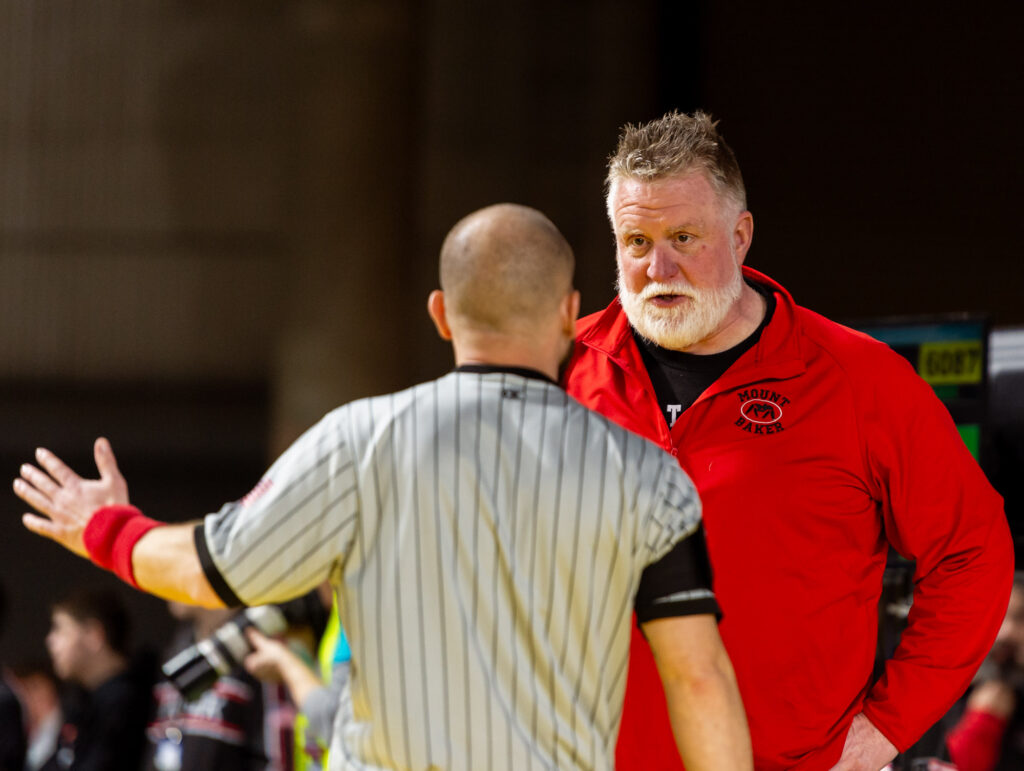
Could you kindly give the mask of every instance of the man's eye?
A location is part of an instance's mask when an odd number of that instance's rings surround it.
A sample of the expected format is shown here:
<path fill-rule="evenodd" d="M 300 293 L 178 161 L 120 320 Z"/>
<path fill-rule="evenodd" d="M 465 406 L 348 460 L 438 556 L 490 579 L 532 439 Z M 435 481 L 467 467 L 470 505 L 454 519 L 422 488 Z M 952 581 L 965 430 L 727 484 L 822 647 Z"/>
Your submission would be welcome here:
<path fill-rule="evenodd" d="M 692 236 L 685 234 L 678 234 L 675 238 L 678 243 L 687 243 L 692 240 Z"/>
<path fill-rule="evenodd" d="M 643 247 L 646 243 L 646 239 L 642 236 L 636 235 L 638 236 L 631 236 L 628 240 L 629 245 L 635 247 Z"/>

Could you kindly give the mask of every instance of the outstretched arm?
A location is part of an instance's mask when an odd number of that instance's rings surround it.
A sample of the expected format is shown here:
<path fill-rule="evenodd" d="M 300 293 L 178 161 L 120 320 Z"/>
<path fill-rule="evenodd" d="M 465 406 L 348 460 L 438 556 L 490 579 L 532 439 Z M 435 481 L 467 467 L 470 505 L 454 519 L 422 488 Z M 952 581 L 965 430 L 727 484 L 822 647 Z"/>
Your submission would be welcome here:
<path fill-rule="evenodd" d="M 209 584 L 197 553 L 194 538 L 195 522 L 183 524 L 165 525 L 155 528 L 144 535 L 136 544 L 131 555 L 135 580 L 141 590 L 165 599 L 211 608 L 225 607 L 224 603 Z"/>
<path fill-rule="evenodd" d="M 709 613 L 656 619 L 643 624 L 643 631 L 650 644 L 665 691 L 672 728 L 680 754 L 688 771 L 723 769 L 742 771 L 753 768 L 752 753 L 746 717 L 731 663 L 721 641 L 714 616 Z"/>
<path fill-rule="evenodd" d="M 14 484 L 14 492 L 40 514 L 24 514 L 23 523 L 30 531 L 55 541 L 74 553 L 116 571 L 119 576 L 143 590 L 164 598 L 210 607 L 222 607 L 223 603 L 210 586 L 202 569 L 193 539 L 194 524 L 166 525 L 129 513 L 127 485 L 117 466 L 115 457 L 108 441 L 101 437 L 95 441 L 94 454 L 100 477 L 94 480 L 83 479 L 51 452 L 40 447 L 35 454 L 40 467 L 24 463 Z M 99 527 L 108 517 L 109 507 L 123 507 L 125 514 L 105 529 Z M 113 565 L 119 562 L 124 566 L 119 569 Z"/>

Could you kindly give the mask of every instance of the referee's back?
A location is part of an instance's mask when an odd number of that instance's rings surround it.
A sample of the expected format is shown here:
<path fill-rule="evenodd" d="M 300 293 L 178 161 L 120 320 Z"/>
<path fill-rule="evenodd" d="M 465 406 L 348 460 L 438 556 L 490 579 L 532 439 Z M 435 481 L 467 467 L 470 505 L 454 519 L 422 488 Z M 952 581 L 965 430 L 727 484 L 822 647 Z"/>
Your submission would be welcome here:
<path fill-rule="evenodd" d="M 251 496 L 207 518 L 200 535 L 210 582 L 251 605 L 291 597 L 330 577 L 338 590 L 341 616 L 352 650 L 351 698 L 336 718 L 329 763 L 337 769 L 610 769 L 613 762 L 629 650 L 631 615 L 642 572 L 698 529 L 701 513 L 694 488 L 671 456 L 572 400 L 555 382 L 558 365 L 570 349 L 579 296 L 571 288 L 572 256 L 557 230 L 536 211 L 506 206 L 497 208 L 497 223 L 478 212 L 455 227 L 442 249 L 441 292 L 431 295 L 430 311 L 443 337 L 454 337 L 457 370 L 399 393 L 353 402 L 328 414 L 277 461 Z"/>
<path fill-rule="evenodd" d="M 624 692 L 632 609 L 641 571 L 697 526 L 700 506 L 673 458 L 581 406 L 551 382 L 515 371 L 459 371 L 399 394 L 353 404 L 327 419 L 326 432 L 344 432 L 355 462 L 348 475 L 359 524 L 352 527 L 340 583 L 340 604 L 354 654 L 353 715 L 339 722 L 334 751 L 351 754 L 356 768 L 610 769 Z"/>

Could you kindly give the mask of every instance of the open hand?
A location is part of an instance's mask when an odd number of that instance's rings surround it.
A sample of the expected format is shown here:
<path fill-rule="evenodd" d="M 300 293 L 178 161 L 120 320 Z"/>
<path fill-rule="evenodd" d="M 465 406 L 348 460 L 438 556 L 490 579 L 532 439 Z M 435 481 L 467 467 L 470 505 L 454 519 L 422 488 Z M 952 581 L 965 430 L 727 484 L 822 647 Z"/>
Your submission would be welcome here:
<path fill-rule="evenodd" d="M 21 466 L 19 479 L 14 480 L 14 493 L 44 516 L 28 513 L 23 516 L 22 521 L 26 528 L 37 534 L 54 540 L 80 556 L 88 557 L 83 540 L 83 531 L 97 509 L 107 505 L 128 503 L 127 483 L 119 471 L 109 442 L 104 438 L 98 438 L 94 445 L 94 457 L 101 478 L 94 480 L 82 479 L 55 455 L 44 447 L 36 450 L 36 460 L 43 470 L 27 463 Z"/>

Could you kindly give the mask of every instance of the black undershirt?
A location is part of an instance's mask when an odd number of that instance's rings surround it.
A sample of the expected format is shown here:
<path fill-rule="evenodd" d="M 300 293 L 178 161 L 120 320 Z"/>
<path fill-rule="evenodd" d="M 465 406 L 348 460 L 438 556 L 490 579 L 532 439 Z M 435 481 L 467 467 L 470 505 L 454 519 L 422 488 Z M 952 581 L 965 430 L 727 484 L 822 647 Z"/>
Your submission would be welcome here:
<path fill-rule="evenodd" d="M 735 346 L 720 353 L 701 355 L 667 349 L 645 339 L 634 330 L 633 335 L 650 378 L 665 419 L 670 429 L 681 413 L 690 407 L 699 396 L 748 350 L 757 343 L 764 329 L 772 318 L 776 305 L 774 294 L 767 288 L 752 282 L 746 282 L 766 300 L 766 310 L 763 320 L 750 336 Z"/>

